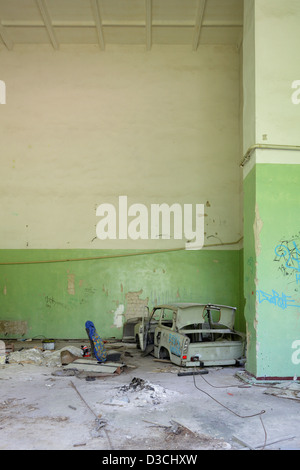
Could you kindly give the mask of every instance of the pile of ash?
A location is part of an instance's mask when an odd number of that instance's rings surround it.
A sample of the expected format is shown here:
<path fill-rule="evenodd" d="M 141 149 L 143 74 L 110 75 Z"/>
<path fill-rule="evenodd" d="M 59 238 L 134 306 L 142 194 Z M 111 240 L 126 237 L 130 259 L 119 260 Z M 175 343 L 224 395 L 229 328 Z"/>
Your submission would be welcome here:
<path fill-rule="evenodd" d="M 133 392 L 145 390 L 150 391 L 155 391 L 155 387 L 148 382 L 140 378 L 134 377 L 130 383 L 130 384 L 121 386 L 119 389 L 120 392 L 134 391 Z"/>
<path fill-rule="evenodd" d="M 149 404 L 158 405 L 172 397 L 178 393 L 176 392 L 167 390 L 160 386 L 152 384 L 149 382 L 140 378 L 134 377 L 129 384 L 124 385 L 118 388 L 116 395 L 109 400 L 105 402 L 106 404 L 123 406 L 129 404 L 140 407 Z"/>

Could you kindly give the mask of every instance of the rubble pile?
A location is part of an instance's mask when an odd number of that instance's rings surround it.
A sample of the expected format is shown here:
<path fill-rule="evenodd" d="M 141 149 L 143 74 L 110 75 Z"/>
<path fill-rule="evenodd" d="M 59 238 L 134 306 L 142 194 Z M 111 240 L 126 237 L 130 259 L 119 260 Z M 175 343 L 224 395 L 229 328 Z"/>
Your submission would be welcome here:
<path fill-rule="evenodd" d="M 10 364 L 15 363 L 43 365 L 49 367 L 61 367 L 61 352 L 67 350 L 72 354 L 76 356 L 82 356 L 81 350 L 73 346 L 70 346 L 54 351 L 48 350 L 43 351 L 37 348 L 23 349 L 22 350 L 10 353 L 8 357 L 8 361 Z"/>

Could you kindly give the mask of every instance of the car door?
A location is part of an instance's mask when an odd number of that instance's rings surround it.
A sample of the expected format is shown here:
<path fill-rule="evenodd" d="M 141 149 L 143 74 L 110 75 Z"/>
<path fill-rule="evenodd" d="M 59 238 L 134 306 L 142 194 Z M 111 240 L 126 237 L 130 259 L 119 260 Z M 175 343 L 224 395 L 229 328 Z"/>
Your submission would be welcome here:
<path fill-rule="evenodd" d="M 174 311 L 170 308 L 164 307 L 160 309 L 160 314 L 158 324 L 155 330 L 154 342 L 155 350 L 154 348 L 155 357 L 162 358 L 171 358 L 172 353 L 173 355 L 174 348 L 172 344 L 172 339 L 170 343 L 170 338 L 173 337 L 173 327 Z"/>

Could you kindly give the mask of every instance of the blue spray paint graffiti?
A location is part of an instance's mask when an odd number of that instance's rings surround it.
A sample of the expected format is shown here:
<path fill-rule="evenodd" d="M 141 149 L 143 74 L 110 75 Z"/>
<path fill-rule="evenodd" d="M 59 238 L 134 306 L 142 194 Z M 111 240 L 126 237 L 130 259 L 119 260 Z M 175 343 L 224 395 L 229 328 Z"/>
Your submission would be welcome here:
<path fill-rule="evenodd" d="M 284 262 L 283 268 L 287 275 L 288 274 L 295 273 L 296 278 L 296 282 L 299 283 L 300 281 L 300 252 L 296 245 L 295 241 L 292 242 L 293 248 L 290 249 L 288 246 L 281 244 L 276 246 L 275 253 L 279 258 L 283 258 Z"/>
<path fill-rule="evenodd" d="M 295 300 L 290 300 L 292 296 L 286 296 L 283 292 L 281 298 L 279 295 L 275 290 L 272 290 L 272 294 L 269 294 L 260 290 L 257 293 L 259 303 L 266 301 L 284 310 L 288 307 L 293 307 L 300 308 L 300 305 L 295 304 Z"/>
<path fill-rule="evenodd" d="M 178 337 L 175 335 L 170 333 L 169 335 L 170 351 L 172 353 L 175 355 L 180 357 L 181 356 L 180 343 Z"/>

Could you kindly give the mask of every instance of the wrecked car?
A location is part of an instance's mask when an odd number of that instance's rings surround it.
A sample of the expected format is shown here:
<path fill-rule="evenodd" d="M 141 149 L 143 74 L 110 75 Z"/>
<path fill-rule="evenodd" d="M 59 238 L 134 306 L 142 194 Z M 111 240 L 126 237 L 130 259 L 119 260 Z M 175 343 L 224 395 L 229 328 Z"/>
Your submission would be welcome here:
<path fill-rule="evenodd" d="M 245 345 L 245 335 L 234 330 L 236 308 L 224 305 L 189 303 L 178 303 L 180 304 L 161 305 L 154 307 L 151 313 L 143 318 L 140 322 L 135 324 L 134 332 L 138 348 L 147 353 L 152 352 L 155 358 L 162 359 L 168 359 L 174 364 L 187 367 L 221 365 L 235 365 L 237 361 L 243 358 Z"/>

